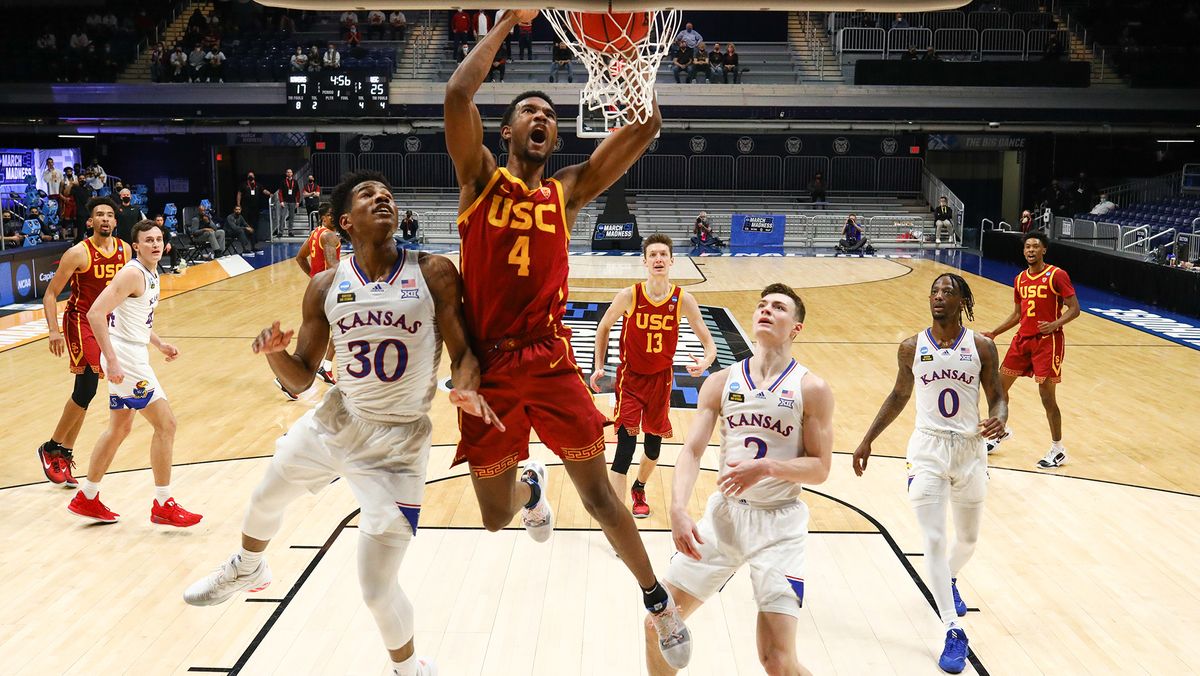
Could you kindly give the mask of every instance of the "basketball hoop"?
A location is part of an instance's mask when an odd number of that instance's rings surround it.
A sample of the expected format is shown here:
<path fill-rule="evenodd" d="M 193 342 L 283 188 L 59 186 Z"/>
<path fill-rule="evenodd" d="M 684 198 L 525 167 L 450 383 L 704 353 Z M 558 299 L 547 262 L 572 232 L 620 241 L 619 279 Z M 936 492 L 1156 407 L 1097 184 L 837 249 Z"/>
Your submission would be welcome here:
<path fill-rule="evenodd" d="M 654 86 L 658 68 L 679 29 L 681 17 L 679 10 L 649 10 L 624 13 L 591 13 L 554 9 L 543 9 L 542 13 L 550 22 L 556 34 L 583 63 L 588 72 L 588 79 L 581 92 L 580 106 L 603 114 L 606 129 L 614 129 L 626 124 L 647 122 L 653 114 Z"/>

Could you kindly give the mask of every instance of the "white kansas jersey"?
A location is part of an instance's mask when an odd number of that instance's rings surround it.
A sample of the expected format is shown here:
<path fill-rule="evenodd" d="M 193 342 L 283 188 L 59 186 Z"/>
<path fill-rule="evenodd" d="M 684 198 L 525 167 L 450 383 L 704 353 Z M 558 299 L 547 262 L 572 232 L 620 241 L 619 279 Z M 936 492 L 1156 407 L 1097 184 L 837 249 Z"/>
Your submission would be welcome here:
<path fill-rule="evenodd" d="M 442 352 L 441 339 L 435 324 L 434 302 L 419 265 L 417 252 L 400 250 L 396 264 L 384 281 L 371 281 L 359 267 L 354 256 L 341 259 L 325 300 L 325 312 L 330 324 L 337 363 L 337 388 L 342 392 L 347 410 L 355 416 L 369 421 L 388 424 L 412 421 L 428 413 L 435 389 L 435 377 Z"/>
<path fill-rule="evenodd" d="M 722 423 L 721 427 L 720 478 L 729 473 L 729 461 L 768 458 L 786 461 L 804 456 L 802 430 L 803 402 L 800 383 L 808 370 L 793 359 L 773 383 L 755 383 L 751 377 L 748 359 L 732 365 L 722 394 L 721 411 Z M 772 507 L 796 501 L 801 493 L 801 484 L 767 477 L 745 490 L 737 499 L 756 507 Z"/>
<path fill-rule="evenodd" d="M 914 361 L 912 367 L 916 391 L 916 429 L 952 432 L 967 435 L 978 435 L 981 361 L 975 344 L 973 331 L 963 328 L 953 344 L 947 348 L 941 348 L 928 329 L 918 334 Z"/>
<path fill-rule="evenodd" d="M 148 344 L 152 330 L 154 314 L 160 295 L 159 275 L 147 269 L 139 260 L 135 259 L 127 265 L 142 273 L 144 284 L 142 293 L 137 296 L 130 296 L 117 305 L 109 317 L 109 332 L 111 337 L 130 343 L 144 346 Z"/>

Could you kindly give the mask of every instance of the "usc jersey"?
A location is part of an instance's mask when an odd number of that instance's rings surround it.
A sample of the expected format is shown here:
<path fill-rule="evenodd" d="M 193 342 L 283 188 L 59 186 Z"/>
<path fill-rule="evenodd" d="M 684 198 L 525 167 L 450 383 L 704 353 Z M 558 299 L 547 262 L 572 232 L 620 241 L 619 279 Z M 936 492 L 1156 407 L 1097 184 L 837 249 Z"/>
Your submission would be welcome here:
<path fill-rule="evenodd" d="M 309 255 L 310 277 L 313 277 L 327 269 L 325 257 L 320 241 L 325 232 L 337 232 L 320 225 L 313 230 L 308 239 Z M 339 246 L 337 250 L 337 257 L 340 261 L 341 253 L 341 247 Z"/>
<path fill-rule="evenodd" d="M 81 241 L 87 253 L 88 262 L 87 266 L 73 273 L 70 280 L 71 290 L 65 311 L 86 314 L 97 297 L 109 284 L 115 275 L 128 261 L 124 242 L 114 238 L 115 246 L 112 251 L 106 253 L 99 249 L 88 238 Z"/>
<path fill-rule="evenodd" d="M 1025 336 L 1039 335 L 1038 322 L 1051 322 L 1057 320 L 1061 314 L 1063 306 L 1063 299 L 1076 295 L 1068 275 L 1065 271 L 1052 265 L 1047 265 L 1038 275 L 1031 275 L 1027 269 L 1017 275 L 1014 281 L 1014 298 L 1019 308 L 1020 320 L 1018 335 Z"/>
<path fill-rule="evenodd" d="M 668 295 L 656 304 L 646 292 L 644 282 L 633 285 L 633 298 L 630 308 L 625 315 L 619 341 L 621 363 L 631 371 L 644 374 L 657 373 L 672 367 L 678 341 L 681 289 L 673 284 Z"/>
<path fill-rule="evenodd" d="M 547 335 L 563 316 L 568 294 L 568 248 L 570 235 L 562 184 L 550 177 L 537 188 L 532 189 L 502 167 L 496 169 L 481 194 L 457 219 L 461 243 L 460 266 L 464 284 L 464 312 L 469 333 L 476 341 L 489 342 L 507 337 Z"/>

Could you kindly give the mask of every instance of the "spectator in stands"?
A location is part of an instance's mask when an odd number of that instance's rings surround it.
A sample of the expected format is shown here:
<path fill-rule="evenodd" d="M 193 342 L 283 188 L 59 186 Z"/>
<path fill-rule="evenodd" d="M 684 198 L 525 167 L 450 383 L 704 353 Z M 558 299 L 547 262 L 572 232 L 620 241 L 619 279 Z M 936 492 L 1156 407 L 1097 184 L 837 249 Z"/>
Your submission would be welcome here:
<path fill-rule="evenodd" d="M 532 22 L 522 22 L 517 25 L 519 55 L 522 60 L 532 60 Z"/>
<path fill-rule="evenodd" d="M 307 54 L 308 58 L 308 68 L 309 72 L 319 72 L 322 68 L 323 60 L 322 55 L 317 45 L 315 44 L 310 46 Z"/>
<path fill-rule="evenodd" d="M 926 49 L 926 50 L 922 57 L 922 61 L 927 62 L 934 62 L 942 60 L 932 45 Z"/>
<path fill-rule="evenodd" d="M 905 53 L 901 56 L 900 60 L 904 62 L 915 61 L 919 60 L 919 55 L 915 46 L 910 46 Z"/>
<path fill-rule="evenodd" d="M 6 247 L 19 247 L 23 245 L 25 235 L 22 233 L 23 225 L 23 220 L 19 219 L 12 211 L 5 209 L 2 214 L 3 228 L 3 240 Z"/>
<path fill-rule="evenodd" d="M 1033 230 L 1033 216 L 1029 210 L 1024 210 L 1021 215 L 1019 222 L 1020 231 L 1023 234 L 1027 233 Z"/>
<path fill-rule="evenodd" d="M 41 232 L 41 237 L 43 241 L 47 241 L 60 239 L 60 234 L 58 230 L 49 224 L 48 219 L 41 212 L 39 207 L 30 207 L 27 212 L 25 218 L 25 222 L 36 221 Z"/>
<path fill-rule="evenodd" d="M 281 36 L 286 37 L 296 32 L 297 28 L 296 25 L 289 12 L 285 10 L 279 19 L 278 31 L 283 35 Z"/>
<path fill-rule="evenodd" d="M 94 192 L 98 192 L 105 187 L 108 177 L 104 169 L 99 163 L 97 159 L 93 158 L 87 170 L 86 176 L 89 185 Z"/>
<path fill-rule="evenodd" d="M 491 67 L 488 76 L 488 81 L 503 83 L 504 81 L 506 66 L 508 59 L 508 51 L 505 44 L 502 42 L 492 60 Z"/>
<path fill-rule="evenodd" d="M 145 215 L 138 206 L 132 204 L 132 193 L 127 187 L 118 192 L 119 202 L 116 212 L 116 226 L 113 234 L 119 239 L 126 242 L 132 242 L 132 228 L 140 221 L 145 219 Z"/>
<path fill-rule="evenodd" d="M 209 246 L 212 258 L 218 256 L 224 251 L 225 243 L 225 234 L 223 229 L 217 229 L 214 225 L 210 215 L 202 204 L 198 209 L 197 213 L 191 220 L 188 234 L 195 242 L 206 242 Z"/>
<path fill-rule="evenodd" d="M 303 188 L 303 193 L 302 197 L 304 206 L 306 212 L 312 212 L 318 210 L 320 203 L 320 197 L 321 189 L 315 180 L 314 176 L 310 173 Z"/>
<path fill-rule="evenodd" d="M 206 69 L 206 61 L 205 54 L 200 44 L 196 44 L 188 56 L 188 64 L 189 68 L 188 75 L 189 81 L 194 83 L 203 81 Z"/>
<path fill-rule="evenodd" d="M 1100 193 L 1099 202 L 1093 207 L 1089 213 L 1090 215 L 1101 216 L 1105 216 L 1110 214 L 1117 209 L 1117 205 L 1111 201 L 1106 193 Z"/>
<path fill-rule="evenodd" d="M 341 14 L 339 21 L 342 32 L 343 38 L 345 38 L 351 26 L 356 26 L 359 22 L 359 18 L 356 12 L 352 10 L 347 10 Z"/>
<path fill-rule="evenodd" d="M 82 27 L 69 38 L 69 47 L 74 51 L 78 53 L 84 52 L 91 43 L 91 40 L 86 31 Z"/>
<path fill-rule="evenodd" d="M 395 10 L 390 13 L 389 17 L 390 39 L 395 40 L 404 40 L 407 27 L 407 22 L 405 14 L 399 10 Z"/>
<path fill-rule="evenodd" d="M 706 44 L 702 41 L 695 46 L 692 64 L 692 77 L 693 81 L 698 81 L 700 75 L 703 75 L 706 84 L 712 82 L 712 76 Z"/>
<path fill-rule="evenodd" d="M 240 206 L 235 206 L 233 211 L 226 218 L 224 225 L 224 240 L 229 241 L 236 239 L 239 243 L 243 252 L 253 252 L 255 248 L 253 243 L 255 239 L 255 230 L 244 217 Z"/>
<path fill-rule="evenodd" d="M 1073 190 L 1073 196 L 1075 203 L 1075 211 L 1081 211 L 1090 204 L 1093 204 L 1096 198 L 1096 189 L 1094 184 L 1085 172 L 1080 171 Z"/>
<path fill-rule="evenodd" d="M 73 236 L 75 232 L 75 226 L 76 211 L 72 191 L 77 181 L 73 168 L 68 164 L 63 170 L 64 177 L 60 189 L 59 197 L 60 207 L 59 213 L 61 225 L 68 236 Z"/>
<path fill-rule="evenodd" d="M 309 61 L 308 56 L 304 51 L 303 47 L 298 45 L 290 60 L 291 67 L 293 72 L 301 73 L 307 70 Z"/>
<path fill-rule="evenodd" d="M 835 248 L 835 253 L 858 253 L 860 257 L 864 254 L 869 242 L 862 228 L 858 223 L 856 214 L 850 213 L 843 228 L 842 236 Z"/>
<path fill-rule="evenodd" d="M 254 171 L 249 171 L 246 179 L 239 188 L 234 204 L 242 207 L 243 212 L 249 223 L 257 228 L 261 223 L 261 212 L 267 205 L 266 203 L 270 192 L 257 184 Z"/>
<path fill-rule="evenodd" d="M 730 75 L 732 74 L 734 84 L 739 84 L 742 73 L 750 71 L 739 67 L 739 59 L 734 43 L 729 43 L 726 48 L 721 66 L 723 79 L 724 83 L 728 84 Z"/>
<path fill-rule="evenodd" d="M 897 12 L 892 22 L 890 27 L 894 29 L 905 29 L 909 28 L 909 24 L 901 12 Z"/>
<path fill-rule="evenodd" d="M 573 82 L 573 77 L 571 60 L 573 55 L 571 51 L 561 39 L 556 39 L 552 49 L 552 60 L 548 82 L 558 82 L 558 73 L 565 69 L 568 83 Z"/>
<path fill-rule="evenodd" d="M 475 42 L 479 43 L 491 28 L 491 20 L 487 12 L 482 10 L 476 12 L 472 17 L 472 27 L 474 34 Z"/>
<path fill-rule="evenodd" d="M 723 242 L 716 237 L 713 233 L 709 219 L 706 211 L 701 211 L 698 215 L 695 221 L 693 235 L 690 240 L 695 246 L 718 247 L 723 246 Z"/>
<path fill-rule="evenodd" d="M 359 29 L 357 24 L 352 24 L 349 28 L 346 35 L 346 45 L 349 51 L 350 56 L 358 56 L 357 52 L 362 39 Z"/>
<path fill-rule="evenodd" d="M 44 171 L 42 172 L 41 179 L 45 186 L 45 190 L 48 196 L 57 197 L 61 191 L 63 179 L 63 174 L 55 165 L 53 158 L 47 158 Z"/>
<path fill-rule="evenodd" d="M 692 22 L 687 22 L 684 29 L 676 36 L 678 41 L 683 41 L 688 48 L 693 49 L 703 40 L 701 34 L 694 30 Z"/>
<path fill-rule="evenodd" d="M 166 227 L 165 218 L 163 214 L 159 213 L 152 218 L 159 227 L 164 235 L 164 253 L 159 263 L 160 269 L 172 273 L 178 273 L 178 267 L 179 259 L 175 253 L 177 235 L 173 229 Z"/>
<path fill-rule="evenodd" d="M 56 35 L 47 27 L 46 31 L 39 37 L 36 43 L 36 46 L 39 51 L 48 52 L 53 52 L 57 50 L 57 42 Z"/>
<path fill-rule="evenodd" d="M 85 176 L 76 174 L 77 178 L 70 189 L 71 197 L 75 207 L 75 226 L 74 239 L 81 239 L 87 235 L 87 224 L 88 216 L 86 206 L 87 202 L 93 197 L 94 193 L 87 181 Z"/>
<path fill-rule="evenodd" d="M 507 53 L 511 59 L 512 42 L 516 32 L 516 25 L 510 27 L 508 34 L 505 36 L 504 43 Z M 499 24 L 507 9 L 500 9 L 495 12 L 493 25 Z"/>
<path fill-rule="evenodd" d="M 165 48 L 163 43 L 159 42 L 152 48 L 150 56 L 150 71 L 151 81 L 156 83 L 164 81 L 167 66 L 165 62 L 166 56 Z"/>
<path fill-rule="evenodd" d="M 469 53 L 471 46 L 467 42 L 457 46 L 455 50 L 455 56 L 456 62 L 461 63 Z"/>
<path fill-rule="evenodd" d="M 322 67 L 326 70 L 336 70 L 341 68 L 341 57 L 334 43 L 330 42 L 327 46 L 327 50 L 324 54 L 322 60 Z"/>
<path fill-rule="evenodd" d="M 302 198 L 302 193 L 292 169 L 287 168 L 282 184 L 278 191 L 278 197 L 281 208 L 285 215 L 284 223 L 289 235 L 295 224 L 295 217 Z"/>
<path fill-rule="evenodd" d="M 1050 35 L 1043 49 L 1042 60 L 1047 61 L 1057 61 L 1062 59 L 1064 55 L 1064 50 L 1059 40 L 1057 32 Z"/>
<path fill-rule="evenodd" d="M 464 10 L 460 8 L 452 15 L 450 24 L 451 30 L 451 39 L 456 55 L 462 53 L 459 47 L 468 43 L 471 30 L 471 16 Z"/>
<path fill-rule="evenodd" d="M 943 196 L 938 198 L 938 205 L 932 209 L 935 228 L 935 243 L 941 243 L 943 230 L 948 234 L 947 240 L 953 243 L 954 217 L 953 211 L 948 205 L 948 199 Z"/>
<path fill-rule="evenodd" d="M 811 201 L 815 208 L 819 207 L 823 209 L 827 206 L 826 193 L 826 185 L 822 172 L 817 172 L 807 186 Z"/>
<path fill-rule="evenodd" d="M 710 77 L 710 81 L 718 75 L 723 75 L 724 56 L 725 57 L 720 42 L 714 44 L 713 48 L 708 55 L 709 65 L 711 73 Z"/>
<path fill-rule="evenodd" d="M 171 82 L 184 82 L 187 78 L 188 57 L 183 51 L 181 45 L 176 45 L 170 57 L 169 61 L 171 69 Z"/>
<path fill-rule="evenodd" d="M 367 14 L 366 35 L 367 39 L 383 39 L 387 25 L 387 17 L 385 13 L 378 9 L 373 9 Z"/>
<path fill-rule="evenodd" d="M 187 30 L 198 29 L 202 32 L 208 29 L 208 22 L 199 6 L 197 6 L 189 18 L 186 27 Z"/>
<path fill-rule="evenodd" d="M 680 38 L 671 53 L 671 71 L 673 75 L 675 83 L 680 83 L 680 73 L 686 73 L 686 82 L 689 83 L 693 82 L 694 74 L 692 67 L 693 54 L 692 49 L 688 46 L 683 38 Z"/>
<path fill-rule="evenodd" d="M 418 221 L 411 210 L 407 210 L 404 219 L 401 221 L 400 226 L 402 240 L 407 243 L 417 243 L 417 235 L 419 226 Z"/>
<path fill-rule="evenodd" d="M 214 47 L 207 52 L 206 56 L 207 68 L 206 81 L 224 83 L 223 79 L 226 57 L 218 42 Z"/>

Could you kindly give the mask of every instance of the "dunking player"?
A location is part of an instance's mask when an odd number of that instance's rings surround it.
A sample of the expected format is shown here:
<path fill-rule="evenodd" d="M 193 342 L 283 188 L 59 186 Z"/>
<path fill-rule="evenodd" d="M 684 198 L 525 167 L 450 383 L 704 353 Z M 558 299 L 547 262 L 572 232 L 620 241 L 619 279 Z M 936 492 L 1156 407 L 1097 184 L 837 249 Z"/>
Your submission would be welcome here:
<path fill-rule="evenodd" d="M 217 605 L 242 590 L 260 591 L 273 579 L 262 552 L 279 531 L 285 507 L 305 492 L 317 493 L 339 475 L 345 479 L 361 508 L 358 548 L 358 572 L 363 598 L 375 619 L 397 676 L 435 675 L 436 667 L 414 656 L 414 611 L 396 577 L 406 550 L 417 529 L 431 441 L 430 404 L 436 388 L 434 379 L 445 340 L 450 356 L 456 401 L 491 424 L 491 413 L 474 392 L 479 377 L 478 362 L 468 349 L 461 314 L 461 280 L 452 263 L 444 257 L 401 251 L 393 238 L 399 220 L 390 187 L 381 173 L 362 171 L 344 177 L 331 194 L 334 221 L 353 243 L 355 254 L 311 279 L 303 300 L 303 317 L 295 353 L 286 352 L 294 331 L 282 331 L 278 321 L 261 332 L 251 349 L 265 355 L 273 371 L 290 390 L 303 391 L 311 385 L 331 333 L 337 356 L 338 380 L 315 409 L 303 415 L 277 443 L 275 455 L 252 497 L 243 522 L 240 551 L 185 591 L 184 600 L 191 605 Z"/>
<path fill-rule="evenodd" d="M 92 235 L 72 247 L 64 253 L 43 298 L 44 313 L 49 331 L 49 349 L 57 357 L 61 357 L 65 350 L 69 358 L 68 368 L 75 377 L 74 389 L 66 403 L 51 438 L 38 448 L 38 456 L 47 477 L 52 483 L 74 488 L 78 485 L 73 475 L 73 450 L 88 407 L 97 392 L 99 379 L 103 374 L 100 358 L 100 349 L 94 337 L 86 315 L 92 304 L 130 257 L 127 244 L 114 237 L 116 204 L 109 197 L 92 198 L 86 205 L 87 213 L 91 214 Z M 69 281 L 72 288 L 63 318 L 63 331 L 58 327 L 57 298 Z"/>
<path fill-rule="evenodd" d="M 997 350 L 992 340 L 962 326 L 962 312 L 973 321 L 974 297 L 964 278 L 953 274 L 943 274 L 934 279 L 929 299 L 933 326 L 901 343 L 898 353 L 899 368 L 896 383 L 853 456 L 854 471 L 861 477 L 872 453 L 871 444 L 904 409 L 917 380 L 916 426 L 907 449 L 908 495 L 922 530 L 924 558 L 927 564 L 930 586 L 940 617 L 945 624 L 946 639 L 938 667 L 951 674 L 963 671 L 968 654 L 968 637 L 958 619 L 968 612 L 955 584 L 959 573 L 973 553 L 978 538 L 988 480 L 985 441 L 1002 435 L 1008 412 L 1006 394 L 999 381 Z M 947 502 L 952 509 L 956 538 L 947 556 L 946 515 Z M 988 401 L 988 419 L 979 420 L 979 394 L 982 386 Z"/>
<path fill-rule="evenodd" d="M 557 139 L 557 117 L 550 98 L 539 91 L 516 95 L 503 114 L 500 133 L 510 152 L 507 167 L 500 167 L 483 141 L 483 124 L 472 98 L 489 73 L 492 58 L 513 26 L 536 17 L 537 10 L 507 11 L 456 69 L 445 90 L 446 140 L 460 187 L 459 224 L 466 322 L 482 366 L 481 392 L 507 425 L 507 433 L 460 414 L 461 439 L 454 462 L 468 461 L 484 524 L 492 532 L 504 528 L 521 509 L 524 527 L 536 541 L 545 541 L 554 529 L 544 466 L 530 460 L 518 480 L 517 464 L 527 458 L 530 428 L 561 459 L 589 514 L 595 518 L 640 585 L 645 603 L 660 630 L 660 647 L 674 665 L 685 666 L 690 655 L 690 637 L 666 591 L 657 581 L 633 519 L 607 481 L 602 417 L 572 356 L 568 330 L 561 323 L 567 299 L 569 232 L 580 209 L 612 184 L 642 155 L 662 124 L 657 105 L 649 122 L 621 127 L 601 143 L 586 162 L 564 168 L 550 179 L 542 176 Z"/>
<path fill-rule="evenodd" d="M 806 311 L 800 297 L 785 284 L 771 284 L 763 290 L 753 316 L 754 350 L 752 356 L 710 376 L 701 387 L 695 418 L 676 464 L 671 509 L 672 538 L 680 556 L 674 556 L 663 579 L 686 617 L 696 610 L 747 563 L 758 608 L 757 643 L 760 661 L 769 674 L 809 674 L 800 664 L 795 650 L 797 623 L 804 592 L 804 569 L 809 510 L 799 498 L 804 484 L 815 485 L 826 481 L 831 463 L 834 398 L 827 383 L 791 358 L 791 342 L 802 329 Z M 712 432 L 719 420 L 721 424 L 719 490 L 711 495 L 699 524 L 693 521 L 687 510 Z M 647 667 L 652 676 L 674 673 L 653 650 L 647 650 Z"/>
<path fill-rule="evenodd" d="M 704 348 L 703 362 L 692 354 L 693 363 L 686 366 L 690 376 L 700 377 L 716 358 L 716 348 L 694 296 L 669 282 L 669 271 L 674 262 L 671 238 L 656 232 L 642 240 L 643 262 L 648 272 L 647 280 L 617 293 L 597 328 L 593 371 L 590 381 L 593 390 L 600 393 L 600 380 L 604 373 L 610 331 L 618 318 L 624 317 L 620 337 L 620 363 L 616 375 L 616 402 L 617 447 L 609 478 L 618 496 L 624 495 L 626 475 L 632 460 L 639 431 L 645 432 L 644 457 L 631 491 L 633 517 L 646 519 L 651 514 L 644 488 L 659 459 L 662 438 L 673 436 L 669 415 L 674 360 L 679 332 L 680 315 L 685 316 Z"/>
<path fill-rule="evenodd" d="M 311 278 L 327 269 L 336 268 L 341 255 L 341 240 L 333 226 L 332 209 L 330 203 L 320 204 L 318 211 L 319 219 L 317 225 L 301 247 L 295 259 L 300 268 Z M 328 384 L 334 384 L 332 359 L 334 355 L 334 348 L 331 342 L 317 371 L 316 375 Z M 294 400 L 297 397 L 281 387 L 284 393 Z"/>
<path fill-rule="evenodd" d="M 1050 241 L 1043 232 L 1031 232 L 1024 236 L 1023 249 L 1028 268 L 1017 275 L 1014 281 L 1014 311 L 997 328 L 982 335 L 993 339 L 1015 326 L 1020 326 L 1000 367 L 1002 384 L 1006 393 L 1019 376 L 1032 376 L 1037 384 L 1049 425 L 1052 444 L 1045 456 L 1036 463 L 1043 468 L 1059 467 L 1067 462 L 1067 455 L 1062 442 L 1062 416 L 1056 400 L 1056 386 L 1061 380 L 1061 370 L 1065 349 L 1064 325 L 1080 315 L 1079 302 L 1067 272 L 1043 261 Z M 1011 433 L 1006 429 L 1002 437 L 989 444 L 989 452 Z"/>
<path fill-rule="evenodd" d="M 153 331 L 154 316 L 160 293 L 158 265 L 164 250 L 164 230 L 152 220 L 142 220 L 132 228 L 131 237 L 137 257 L 120 270 L 92 304 L 86 315 L 101 352 L 101 364 L 108 380 L 110 415 L 108 428 L 99 436 L 89 461 L 88 473 L 68 507 L 72 513 L 104 523 L 115 523 L 119 517 L 99 500 L 100 483 L 121 444 L 130 432 L 135 411 L 140 411 L 154 428 L 149 456 L 156 490 L 149 517 L 152 523 L 181 527 L 194 526 L 203 517 L 185 510 L 172 498 L 170 484 L 176 421 L 168 401 L 149 362 L 147 345 L 152 344 L 171 362 L 179 355 L 179 350 L 159 338 Z"/>

